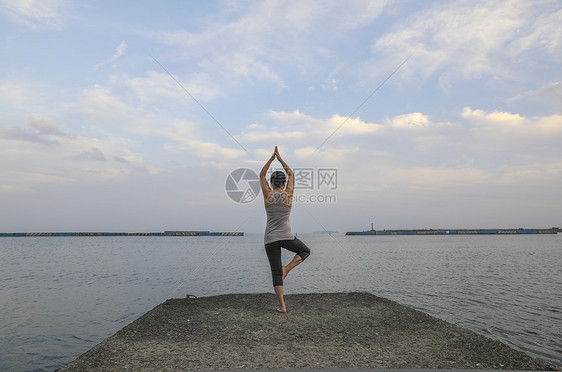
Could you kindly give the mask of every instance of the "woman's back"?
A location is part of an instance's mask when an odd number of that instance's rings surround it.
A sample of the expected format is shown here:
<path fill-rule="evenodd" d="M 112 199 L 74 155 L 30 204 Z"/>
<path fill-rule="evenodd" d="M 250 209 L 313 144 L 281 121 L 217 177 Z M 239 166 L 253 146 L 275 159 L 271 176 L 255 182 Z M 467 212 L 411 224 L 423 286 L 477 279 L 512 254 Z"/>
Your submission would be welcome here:
<path fill-rule="evenodd" d="M 290 218 L 291 206 L 283 202 L 283 193 L 274 193 L 273 194 L 274 199 L 272 203 L 266 205 L 267 221 L 264 237 L 264 243 L 267 244 L 276 241 L 293 239 L 294 237 L 291 231 L 290 222 Z"/>

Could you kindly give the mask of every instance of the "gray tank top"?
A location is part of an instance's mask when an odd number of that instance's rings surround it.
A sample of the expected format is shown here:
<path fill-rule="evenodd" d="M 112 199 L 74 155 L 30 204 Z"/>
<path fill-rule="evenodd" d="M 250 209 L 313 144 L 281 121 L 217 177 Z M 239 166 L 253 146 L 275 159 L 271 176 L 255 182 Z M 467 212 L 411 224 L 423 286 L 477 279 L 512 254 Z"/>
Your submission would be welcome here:
<path fill-rule="evenodd" d="M 293 240 L 294 237 L 291 231 L 289 220 L 291 210 L 291 206 L 282 202 L 282 196 L 284 193 L 278 194 L 273 191 L 274 201 L 265 207 L 267 215 L 267 223 L 264 238 L 264 243 L 266 244 L 281 240 Z"/>

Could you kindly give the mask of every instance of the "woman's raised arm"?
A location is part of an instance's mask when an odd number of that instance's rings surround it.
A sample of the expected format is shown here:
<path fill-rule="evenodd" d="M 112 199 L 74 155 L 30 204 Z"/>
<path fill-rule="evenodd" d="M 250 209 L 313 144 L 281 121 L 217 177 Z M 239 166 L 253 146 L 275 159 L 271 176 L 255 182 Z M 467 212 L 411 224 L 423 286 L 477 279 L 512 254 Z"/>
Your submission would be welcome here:
<path fill-rule="evenodd" d="M 282 165 L 288 177 L 287 184 L 285 190 L 286 194 L 291 198 L 292 198 L 294 189 L 294 177 L 293 172 L 289 166 L 281 157 L 277 148 L 276 146 L 274 154 Z"/>
<path fill-rule="evenodd" d="M 274 152 L 270 158 L 266 163 L 262 169 L 260 173 L 260 183 L 262 191 L 264 197 L 264 201 L 266 205 L 270 203 L 271 203 L 272 199 L 273 192 L 269 186 L 266 176 L 268 170 L 271 164 L 274 160 L 276 156 L 276 152 Z"/>

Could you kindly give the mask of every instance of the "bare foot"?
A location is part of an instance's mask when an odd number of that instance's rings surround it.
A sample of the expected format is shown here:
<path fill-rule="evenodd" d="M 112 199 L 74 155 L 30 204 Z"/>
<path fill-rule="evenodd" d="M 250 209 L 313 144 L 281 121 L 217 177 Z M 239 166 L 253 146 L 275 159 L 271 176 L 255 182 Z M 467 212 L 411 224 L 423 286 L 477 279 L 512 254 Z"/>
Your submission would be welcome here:
<path fill-rule="evenodd" d="M 285 313 L 287 312 L 286 308 L 277 308 L 277 311 L 280 313 Z"/>
<path fill-rule="evenodd" d="M 282 280 L 284 281 L 288 274 L 290 270 L 287 269 L 287 266 L 282 266 Z"/>

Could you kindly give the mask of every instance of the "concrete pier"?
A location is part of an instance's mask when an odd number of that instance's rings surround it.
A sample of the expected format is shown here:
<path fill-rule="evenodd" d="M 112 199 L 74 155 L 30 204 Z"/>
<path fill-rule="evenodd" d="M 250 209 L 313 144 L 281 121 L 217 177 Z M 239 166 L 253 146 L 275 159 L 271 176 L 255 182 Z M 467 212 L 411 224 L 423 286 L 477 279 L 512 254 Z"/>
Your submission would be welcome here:
<path fill-rule="evenodd" d="M 287 314 L 276 313 L 276 300 L 274 294 L 245 294 L 168 300 L 93 348 L 65 367 L 60 371 L 148 371 L 306 369 L 461 369 L 556 370 L 556 368 L 500 343 L 415 310 L 367 293 L 331 293 L 327 294 L 298 294 L 286 296 Z"/>
<path fill-rule="evenodd" d="M 223 232 L 201 231 L 166 231 L 162 232 L 27 232 L 5 233 L 0 232 L 0 237 L 92 237 L 109 236 L 113 237 L 118 236 L 130 237 L 137 236 L 180 236 L 184 237 L 195 236 L 244 236 L 244 232 Z"/>
<path fill-rule="evenodd" d="M 347 232 L 346 235 L 425 235 L 423 236 L 432 235 L 526 235 L 549 234 L 557 234 L 560 229 L 555 227 L 556 228 L 542 229 L 525 229 L 521 228 L 517 229 L 444 229 L 404 230 L 377 230 L 355 231 Z"/>

